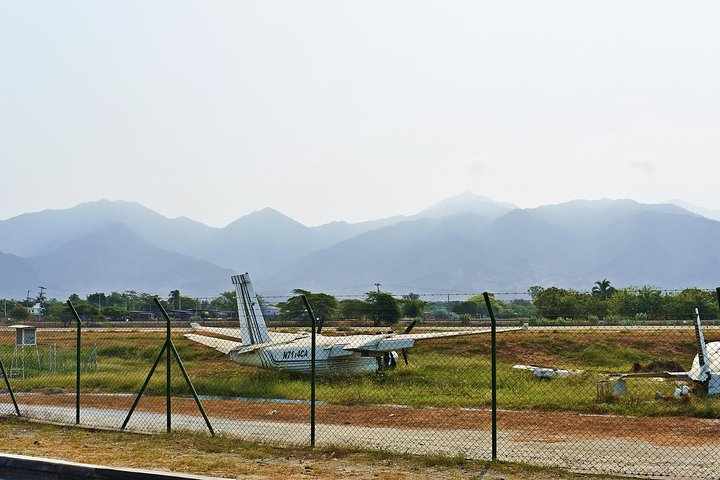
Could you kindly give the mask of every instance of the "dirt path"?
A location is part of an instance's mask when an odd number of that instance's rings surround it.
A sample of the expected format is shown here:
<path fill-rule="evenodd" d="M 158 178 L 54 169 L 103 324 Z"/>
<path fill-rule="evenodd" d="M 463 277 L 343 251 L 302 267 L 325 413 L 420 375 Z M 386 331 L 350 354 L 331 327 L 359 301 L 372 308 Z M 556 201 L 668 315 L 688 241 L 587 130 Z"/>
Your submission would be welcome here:
<path fill-rule="evenodd" d="M 591 415 L 562 412 L 532 412 L 500 411 L 498 415 L 498 450 L 500 459 L 560 467 L 597 473 L 648 475 L 693 478 L 715 478 L 717 469 L 705 459 L 717 457 L 720 441 L 720 421 L 679 417 L 637 418 Z M 318 405 L 317 410 L 317 442 L 321 445 L 345 445 L 403 453 L 460 455 L 477 459 L 490 459 L 490 412 L 486 410 L 450 409 L 420 409 L 385 406 L 362 407 L 354 406 Z M 273 443 L 307 444 L 309 440 L 309 405 L 272 402 L 244 402 L 221 400 L 205 400 L 203 404 L 216 431 L 221 434 Z M 128 412 L 133 397 L 83 396 L 81 424 L 118 429 Z M 27 395 L 19 398 L 22 413 L 32 418 L 47 419 L 65 423 L 74 423 L 74 397 L 65 395 Z M 165 398 L 149 397 L 141 401 L 128 426 L 132 430 L 165 431 Z M 173 398 L 173 428 L 194 431 L 207 431 L 193 400 Z M 0 404 L 0 413 L 11 413 L 10 404 Z"/>

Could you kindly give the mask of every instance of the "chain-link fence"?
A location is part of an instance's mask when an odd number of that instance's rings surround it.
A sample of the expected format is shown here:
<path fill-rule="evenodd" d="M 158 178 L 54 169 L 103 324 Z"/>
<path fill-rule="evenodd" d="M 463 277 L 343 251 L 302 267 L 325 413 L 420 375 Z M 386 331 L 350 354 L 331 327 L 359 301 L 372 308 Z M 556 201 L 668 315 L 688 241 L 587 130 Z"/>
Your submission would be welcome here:
<path fill-rule="evenodd" d="M 717 291 L 690 289 L 679 292 L 640 289 L 601 293 L 539 288 L 528 293 L 498 293 L 490 295 L 417 296 L 400 300 L 424 304 L 416 319 L 404 318 L 392 326 L 380 318 L 320 317 L 312 333 L 310 319 L 267 320 L 269 341 L 240 346 L 238 320 L 206 321 L 191 327 L 188 321 L 159 322 L 156 327 L 38 328 L 26 325 L 0 328 L 0 354 L 9 387 L 0 394 L 0 413 L 56 423 L 154 432 L 193 431 L 274 443 L 311 444 L 521 462 L 592 472 L 695 478 L 716 478 L 716 457 L 720 452 L 720 402 L 714 380 L 720 373 L 720 337 Z"/>

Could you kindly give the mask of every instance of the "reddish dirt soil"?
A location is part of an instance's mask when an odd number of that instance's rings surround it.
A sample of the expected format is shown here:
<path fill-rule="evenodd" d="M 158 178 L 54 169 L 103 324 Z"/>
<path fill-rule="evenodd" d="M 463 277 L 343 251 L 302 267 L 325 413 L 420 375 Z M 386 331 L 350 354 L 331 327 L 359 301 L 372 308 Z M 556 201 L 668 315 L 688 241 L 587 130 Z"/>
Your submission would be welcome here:
<path fill-rule="evenodd" d="M 682 417 L 623 417 L 600 415 L 586 415 L 568 412 L 503 411 L 498 412 L 498 430 L 510 433 L 513 440 L 551 442 L 568 441 L 569 437 L 575 439 L 618 438 L 676 447 L 720 444 L 720 420 L 712 420 Z M 346 426 L 389 427 L 393 428 L 451 430 L 458 429 L 489 430 L 491 425 L 490 411 L 436 408 L 422 409 L 385 406 L 352 406 L 318 405 L 316 411 L 317 423 Z M 224 400 L 206 400 L 201 403 L 209 416 L 240 420 L 256 420 L 297 423 L 308 423 L 310 406 L 269 402 L 243 402 Z M 129 411 L 134 398 L 85 395 L 82 399 L 81 408 L 117 409 Z M 74 407 L 74 397 L 70 395 L 32 395 L 19 398 L 20 405 L 25 404 Z M 138 404 L 137 411 L 160 413 L 165 411 L 165 397 L 144 397 Z M 201 415 L 193 399 L 172 398 L 173 412 L 191 415 Z"/>

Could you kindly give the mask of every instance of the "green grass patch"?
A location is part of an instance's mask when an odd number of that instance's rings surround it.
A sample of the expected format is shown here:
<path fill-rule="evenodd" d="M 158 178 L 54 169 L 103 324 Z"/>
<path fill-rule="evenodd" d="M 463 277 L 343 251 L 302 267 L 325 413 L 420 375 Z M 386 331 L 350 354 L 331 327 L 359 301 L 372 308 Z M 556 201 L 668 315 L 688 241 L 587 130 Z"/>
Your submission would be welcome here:
<path fill-rule="evenodd" d="M 502 409 L 560 410 L 625 415 L 684 415 L 706 418 L 720 418 L 720 399 L 699 397 L 683 402 L 672 399 L 675 382 L 629 379 L 630 394 L 599 404 L 596 398 L 597 383 L 605 378 L 600 374 L 611 371 L 629 371 L 632 364 L 660 360 L 677 361 L 689 369 L 695 347 L 692 330 L 676 331 L 524 331 L 502 334 L 498 349 L 498 402 Z M 318 401 L 346 405 L 402 404 L 414 407 L 485 408 L 490 406 L 491 392 L 489 337 L 480 335 L 425 342 L 410 350 L 410 366 L 401 362 L 397 369 L 379 374 L 354 377 L 319 377 L 317 387 Z M 237 365 L 218 352 L 176 336 L 174 340 L 198 393 L 210 396 L 302 400 L 309 400 L 309 377 Z M 164 339 L 162 332 L 88 332 L 83 341 L 82 390 L 86 392 L 137 394 L 162 346 Z M 75 353 L 72 332 L 53 334 L 54 349 L 42 344 L 37 351 L 29 349 L 25 352 L 25 376 L 11 379 L 15 392 L 75 391 Z M 561 368 L 582 369 L 583 374 L 566 378 L 541 379 L 511 367 L 517 363 L 547 365 Z M 163 357 L 147 390 L 147 395 L 165 395 L 165 361 Z M 173 358 L 172 387 L 174 394 L 187 396 L 190 392 Z M 0 354 L 7 368 L 13 363 L 13 346 L 3 345 Z M 88 361 L 91 351 L 97 356 L 93 364 Z M 656 392 L 666 399 L 655 400 Z"/>

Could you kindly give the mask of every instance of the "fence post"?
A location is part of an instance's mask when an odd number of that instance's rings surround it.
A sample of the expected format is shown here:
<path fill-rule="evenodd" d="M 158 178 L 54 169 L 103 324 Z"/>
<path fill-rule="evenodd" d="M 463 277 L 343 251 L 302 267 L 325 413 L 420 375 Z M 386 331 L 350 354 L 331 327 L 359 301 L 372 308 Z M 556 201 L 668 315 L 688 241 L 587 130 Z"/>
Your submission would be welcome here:
<path fill-rule="evenodd" d="M 20 417 L 21 415 L 16 399 L 3 364 L 0 358 L 0 371 L 3 377 L 4 381 L 9 393 L 17 415 Z"/>
<path fill-rule="evenodd" d="M 171 340 L 171 324 L 170 317 L 166 315 L 166 342 L 165 344 L 167 348 L 166 353 L 166 429 L 167 433 L 171 432 L 171 421 L 172 416 L 171 409 L 171 354 L 170 350 Z M 157 297 L 155 297 L 155 303 L 159 306 L 160 310 L 164 312 L 164 310 Z"/>
<path fill-rule="evenodd" d="M 80 394 L 81 372 L 81 320 L 74 306 L 69 299 L 66 303 L 67 303 L 77 322 L 76 335 L 76 416 L 75 423 L 80 424 Z"/>
<path fill-rule="evenodd" d="M 497 404 L 496 359 L 496 321 L 488 292 L 483 292 L 483 296 L 491 319 L 491 419 L 491 445 L 491 457 L 492 461 L 497 461 Z"/>
<path fill-rule="evenodd" d="M 315 435 L 316 437 L 315 426 L 316 386 L 316 319 L 306 295 L 301 295 L 311 321 L 311 388 L 310 411 L 310 439 L 311 447 L 315 448 Z"/>

